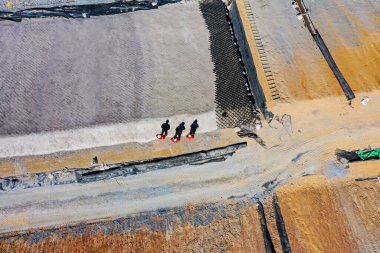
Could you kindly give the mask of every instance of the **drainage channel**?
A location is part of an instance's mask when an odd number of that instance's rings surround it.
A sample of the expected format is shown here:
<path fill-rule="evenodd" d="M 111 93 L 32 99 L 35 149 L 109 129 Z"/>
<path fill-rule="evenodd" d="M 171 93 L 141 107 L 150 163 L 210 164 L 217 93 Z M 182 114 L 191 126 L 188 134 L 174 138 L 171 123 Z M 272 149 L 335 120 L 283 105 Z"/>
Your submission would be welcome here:
<path fill-rule="evenodd" d="M 77 183 L 88 183 L 121 176 L 125 177 L 157 170 L 160 170 L 187 164 L 197 166 L 210 162 L 222 162 L 233 155 L 238 149 L 245 148 L 247 145 L 246 141 L 239 143 L 219 148 L 208 150 L 204 150 L 172 157 L 149 159 L 151 160 L 136 161 L 102 165 L 94 167 L 81 169 L 68 169 L 51 172 L 47 172 L 30 174 L 0 178 L 0 191 L 6 191 L 18 189 L 23 189 L 47 186 L 52 185 L 59 185 Z"/>
<path fill-rule="evenodd" d="M 257 203 L 258 211 L 260 219 L 261 230 L 262 230 L 265 247 L 267 253 L 275 253 L 275 250 L 274 245 L 269 232 L 265 216 L 265 213 L 264 208 L 261 202 L 259 200 Z"/>
<path fill-rule="evenodd" d="M 291 249 L 290 244 L 286 230 L 284 221 L 282 216 L 280 207 L 278 202 L 278 198 L 276 193 L 273 193 L 273 206 L 275 214 L 276 223 L 281 244 L 283 252 L 286 253 L 291 253 Z"/>

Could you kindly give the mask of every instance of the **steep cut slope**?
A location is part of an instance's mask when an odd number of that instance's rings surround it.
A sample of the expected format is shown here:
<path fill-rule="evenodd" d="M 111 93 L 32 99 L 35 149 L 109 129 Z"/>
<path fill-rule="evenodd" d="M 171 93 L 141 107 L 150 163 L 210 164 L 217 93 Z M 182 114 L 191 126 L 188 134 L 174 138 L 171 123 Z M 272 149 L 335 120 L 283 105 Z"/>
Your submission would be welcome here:
<path fill-rule="evenodd" d="M 334 95 L 343 95 L 342 90 L 308 30 L 302 22 L 296 18 L 297 11 L 292 7 L 291 2 L 278 0 L 273 1 L 239 0 L 233 2 L 238 9 L 242 19 L 249 44 L 255 63 L 260 81 L 268 101 L 274 96 L 273 88 L 282 100 L 289 101 L 303 99 L 311 99 Z M 379 5 L 369 0 L 359 1 L 334 0 L 336 1 L 304 1 L 313 22 L 324 40 L 339 68 L 354 92 L 369 91 L 380 88 L 380 76 L 376 68 L 380 63 L 380 40 Z M 265 80 L 269 68 L 271 72 L 271 80 Z"/>
<path fill-rule="evenodd" d="M 132 217 L 89 224 L 80 224 L 57 229 L 37 230 L 32 234 L 16 235 L 9 235 L 7 239 L 0 239 L 0 252 L 26 252 L 30 251 L 53 252 L 142 252 L 146 253 L 163 252 L 265 252 L 257 209 L 253 204 L 245 202 L 231 202 L 228 204 L 216 205 L 190 206 L 168 210 L 161 210 L 157 212 L 142 213 Z"/>
<path fill-rule="evenodd" d="M 379 237 L 380 239 L 380 202 L 379 198 L 380 184 L 377 180 L 360 181 L 344 180 L 339 179 L 331 180 L 318 176 L 310 176 L 283 187 L 278 190 L 278 196 L 281 209 L 291 247 L 294 252 L 378 252 L 380 249 Z"/>
<path fill-rule="evenodd" d="M 379 237 L 380 204 L 379 199 L 380 185 L 377 180 L 358 181 L 348 178 L 329 179 L 321 175 L 303 177 L 279 188 L 273 197 L 268 198 L 262 203 L 254 204 L 251 199 L 230 200 L 212 204 L 187 205 L 187 206 L 140 213 L 126 217 L 105 219 L 100 221 L 24 231 L 18 231 L 0 234 L 0 252 L 7 252 L 112 252 L 259 252 L 378 252 L 380 248 Z"/>

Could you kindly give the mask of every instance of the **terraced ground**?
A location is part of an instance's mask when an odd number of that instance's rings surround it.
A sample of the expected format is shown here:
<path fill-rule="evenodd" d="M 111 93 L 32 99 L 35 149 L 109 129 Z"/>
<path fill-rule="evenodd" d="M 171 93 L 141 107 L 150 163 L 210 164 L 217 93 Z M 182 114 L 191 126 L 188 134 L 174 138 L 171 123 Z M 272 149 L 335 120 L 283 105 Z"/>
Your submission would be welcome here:
<path fill-rule="evenodd" d="M 246 84 L 247 65 L 241 64 L 241 45 L 235 45 L 237 28 L 230 30 L 231 14 L 220 2 L 210 1 L 166 5 L 154 10 L 81 20 L 35 19 L 18 24 L 0 23 L 0 30 L 22 29 L 56 22 L 66 27 L 83 27 L 111 18 L 112 26 L 118 27 L 116 20 L 131 19 L 158 21 L 143 24 L 164 29 L 147 29 L 163 41 L 148 42 L 158 47 L 142 56 L 163 55 L 162 63 L 172 64 L 179 74 L 166 72 L 140 73 L 144 78 L 184 78 L 203 92 L 195 100 L 188 97 L 172 102 L 185 110 L 184 114 L 177 114 L 176 108 L 171 108 L 175 122 L 185 119 L 186 123 L 197 117 L 201 124 L 195 139 L 174 144 L 169 141 L 151 140 L 165 117 L 132 121 L 131 126 L 140 125 L 147 135 L 137 141 L 128 135 L 128 122 L 118 122 L 112 135 L 110 126 L 92 125 L 87 128 L 56 132 L 52 139 L 45 133 L 16 136 L 3 136 L 0 140 L 1 154 L 21 154 L 25 156 L 2 158 L 0 165 L 1 178 L 0 201 L 0 251 L 7 252 L 204 252 L 379 252 L 380 225 L 379 180 L 380 170 L 379 161 L 350 163 L 336 158 L 335 149 L 355 150 L 369 147 L 380 147 L 380 100 L 378 64 L 380 51 L 379 34 L 379 5 L 373 1 L 305 1 L 313 20 L 357 98 L 349 105 L 332 73 L 302 22 L 298 21 L 290 2 L 258 0 L 235 1 L 244 32 L 247 48 L 252 56 L 258 82 L 250 85 L 260 85 L 272 117 L 270 121 L 262 120 L 262 129 L 256 129 L 251 123 L 240 126 L 249 132 L 248 136 L 237 136 L 234 129 L 217 129 L 217 127 L 232 127 L 237 122 L 253 122 L 247 115 L 254 115 L 250 101 Z M 150 171 L 132 170 L 127 175 L 90 182 L 69 181 L 61 185 L 54 185 L 56 172 L 63 177 L 68 171 L 87 168 L 94 155 L 106 164 L 90 168 L 99 174 L 106 173 L 113 163 L 133 161 L 140 165 L 141 160 L 183 155 L 208 149 L 215 157 L 173 166 L 162 166 Z M 246 141 L 247 146 L 227 155 L 220 155 L 212 149 Z M 188 114 L 184 105 L 197 102 L 203 111 Z M 45 183 L 32 182 L 33 174 L 44 171 L 39 178 Z M 165 44 L 179 47 L 178 51 L 164 52 Z M 59 146 L 59 138 L 72 137 L 64 146 Z M 232 98 L 237 107 L 231 106 L 220 98 Z M 221 52 L 222 47 L 217 38 L 223 38 L 227 50 Z M 193 54 L 177 61 L 177 53 L 189 54 Z M 361 98 L 369 96 L 369 104 L 361 105 Z M 6 68 L 12 73 L 12 65 L 3 59 Z M 151 101 L 141 100 L 143 111 Z M 118 39 L 133 40 L 117 32 Z M 166 28 L 165 24 L 177 34 L 167 34 Z M 205 78 L 211 82 L 197 83 L 198 78 Z M 26 43 L 22 38 L 15 38 L 16 44 Z M 89 132 L 90 139 L 76 137 Z M 195 69 L 188 77 L 185 67 Z M 130 84 L 115 77 L 123 87 Z M 7 81 L 20 77 L 7 74 Z M 111 146 L 76 150 L 89 146 Z M 86 72 L 72 72 L 76 75 L 91 75 Z M 150 66 L 149 60 L 143 58 L 144 66 Z M 163 70 L 158 57 L 156 68 Z M 11 101 L 13 91 L 4 96 Z M 20 87 L 7 85 L 8 91 Z M 149 36 L 138 30 L 137 35 Z M 158 113 L 163 109 L 152 106 Z M 45 103 L 35 100 L 37 106 Z M 17 72 L 21 78 L 25 72 Z M 0 103 L 1 109 L 8 103 Z M 27 93 L 18 91 L 27 98 Z M 37 139 L 44 135 L 48 139 Z"/>

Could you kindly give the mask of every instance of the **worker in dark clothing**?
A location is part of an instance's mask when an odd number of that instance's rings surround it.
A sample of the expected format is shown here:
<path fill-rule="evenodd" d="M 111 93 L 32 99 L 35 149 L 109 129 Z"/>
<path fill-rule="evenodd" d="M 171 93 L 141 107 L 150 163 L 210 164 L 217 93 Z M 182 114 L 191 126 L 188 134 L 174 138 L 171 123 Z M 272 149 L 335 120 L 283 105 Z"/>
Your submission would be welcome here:
<path fill-rule="evenodd" d="M 177 125 L 175 132 L 176 130 L 174 137 L 172 138 L 176 139 L 180 139 L 183 131 L 185 130 L 185 123 L 183 122 L 178 126 Z"/>
<path fill-rule="evenodd" d="M 168 130 L 170 129 L 169 120 L 165 120 L 167 121 L 161 125 L 162 130 L 161 135 L 163 135 L 167 136 L 168 134 Z"/>
<path fill-rule="evenodd" d="M 190 135 L 195 135 L 196 130 L 199 126 L 197 122 L 197 120 L 196 120 L 191 124 L 190 129 L 191 127 L 190 131 Z"/>

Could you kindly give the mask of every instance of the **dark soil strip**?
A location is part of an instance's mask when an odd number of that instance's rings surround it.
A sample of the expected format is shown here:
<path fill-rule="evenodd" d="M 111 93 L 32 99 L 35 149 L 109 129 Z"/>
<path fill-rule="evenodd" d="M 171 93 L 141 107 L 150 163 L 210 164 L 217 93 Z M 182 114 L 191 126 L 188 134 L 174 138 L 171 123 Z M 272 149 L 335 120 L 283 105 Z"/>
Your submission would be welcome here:
<path fill-rule="evenodd" d="M 335 152 L 335 154 L 339 160 L 340 159 L 343 158 L 351 162 L 353 161 L 357 161 L 361 160 L 360 158 L 355 151 L 348 151 L 337 149 Z"/>
<path fill-rule="evenodd" d="M 205 0 L 200 3 L 200 9 L 203 15 L 206 24 L 210 34 L 210 47 L 216 80 L 215 82 L 216 94 L 215 100 L 217 108 L 216 108 L 218 127 L 224 128 L 234 127 L 249 124 L 254 119 L 256 115 L 253 98 L 248 81 L 245 68 L 241 60 L 241 56 L 237 43 L 229 16 L 228 10 L 222 2 L 218 0 Z"/>
<path fill-rule="evenodd" d="M 273 243 L 268 229 L 266 220 L 265 215 L 264 208 L 261 202 L 259 200 L 257 203 L 258 207 L 258 211 L 260 219 L 262 234 L 263 232 L 263 237 L 265 245 L 266 252 L 269 253 L 275 253 L 275 249 Z"/>
<path fill-rule="evenodd" d="M 352 90 L 343 76 L 333 58 L 322 38 L 318 31 L 317 30 L 315 35 L 313 35 L 315 41 L 323 55 L 327 62 L 330 68 L 333 72 L 341 87 L 345 94 L 346 98 L 350 101 L 355 98 L 355 96 Z"/>
<path fill-rule="evenodd" d="M 192 163 L 189 164 L 191 165 L 202 165 L 208 163 L 219 162 L 223 162 L 227 159 L 227 155 L 224 156 L 218 157 L 217 157 L 209 159 L 196 162 Z"/>
<path fill-rule="evenodd" d="M 223 148 L 219 148 L 210 150 L 191 153 L 167 158 L 161 158 L 153 159 L 145 161 L 141 161 L 129 163 L 125 163 L 115 164 L 111 166 L 105 170 L 93 169 L 87 169 L 76 171 L 78 182 L 83 183 L 97 181 L 120 176 L 126 176 L 138 174 L 156 170 L 165 169 L 167 168 L 189 164 L 206 160 L 207 161 L 214 158 L 219 158 L 222 156 L 231 156 L 237 149 L 241 148 L 246 147 L 246 143 L 238 143 L 240 144 L 231 145 Z"/>
<path fill-rule="evenodd" d="M 65 170 L 24 175 L 0 178 L 0 191 L 7 191 L 15 189 L 22 189 L 38 187 L 50 185 L 58 185 L 76 183 L 87 183 L 111 178 L 121 176 L 129 176 L 156 170 L 171 168 L 172 167 L 190 164 L 215 161 L 223 161 L 234 154 L 236 150 L 247 147 L 247 142 L 243 142 L 224 147 L 208 150 L 195 152 L 172 157 L 160 158 L 156 158 L 147 160 L 122 163 L 109 164 L 90 168 Z"/>
<path fill-rule="evenodd" d="M 274 193 L 273 196 L 273 204 L 275 215 L 277 227 L 281 243 L 282 249 L 284 253 L 291 253 L 291 249 L 288 237 L 286 230 L 285 225 L 281 212 L 278 202 L 278 198 L 276 193 Z"/>
<path fill-rule="evenodd" d="M 263 139 L 259 137 L 256 133 L 250 130 L 242 128 L 238 133 L 237 131 L 237 135 L 241 138 L 247 137 L 250 138 L 255 139 L 259 145 L 260 144 L 263 148 L 267 148 L 267 147 Z"/>
<path fill-rule="evenodd" d="M 380 174 L 379 177 L 374 177 L 362 178 L 358 178 L 354 180 L 356 181 L 369 181 L 380 180 L 377 178 L 380 178 Z"/>

